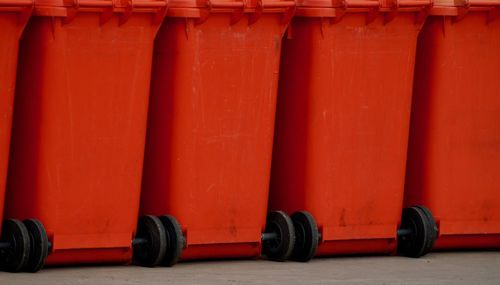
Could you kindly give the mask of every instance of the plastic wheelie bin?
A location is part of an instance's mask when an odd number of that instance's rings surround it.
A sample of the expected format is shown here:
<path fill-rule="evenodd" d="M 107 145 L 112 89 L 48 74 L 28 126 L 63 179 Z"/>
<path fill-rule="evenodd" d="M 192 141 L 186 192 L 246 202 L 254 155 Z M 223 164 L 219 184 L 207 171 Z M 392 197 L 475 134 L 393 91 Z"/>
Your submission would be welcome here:
<path fill-rule="evenodd" d="M 10 139 L 14 92 L 17 62 L 18 46 L 19 39 L 26 24 L 32 12 L 33 5 L 33 1 L 15 0 L 0 0 L 0 109 L 0 226 L 3 219 L 4 198 L 7 173 L 8 158 Z M 25 225 L 17 220 L 6 220 L 0 228 L 0 270 L 13 271 L 17 271 L 21 270 L 22 265 L 26 262 L 30 244 L 28 231 Z"/>
<path fill-rule="evenodd" d="M 210 1 L 203 3 L 192 1 L 172 1 L 169 5 L 169 12 L 157 36 L 155 47 L 141 203 L 141 214 L 161 215 L 166 228 L 169 245 L 163 264 L 169 266 L 175 264 L 182 255 L 182 259 L 233 258 L 258 257 L 264 247 L 264 254 L 271 259 L 284 260 L 290 255 L 294 234 L 290 218 L 282 212 L 272 212 L 266 217 L 279 64 L 281 39 L 295 6 L 294 2 L 284 1 Z"/>
<path fill-rule="evenodd" d="M 374 254 L 393 254 L 398 250 L 404 255 L 419 256 L 427 252 L 435 237 L 432 215 L 425 208 L 417 206 L 402 210 L 411 96 L 417 35 L 428 12 L 430 1 L 406 1 L 388 2 L 347 0 L 342 2 L 318 1 L 302 2 L 284 40 L 282 53 L 269 204 L 270 210 L 283 209 L 291 215 L 296 231 L 296 245 L 291 258 L 298 261 L 306 261 L 317 255 Z"/>
<path fill-rule="evenodd" d="M 142 167 L 145 141 L 150 75 L 154 39 L 166 10 L 166 1 L 80 1 L 72 3 L 40 0 L 35 3 L 35 13 L 25 30 L 20 46 L 14 115 L 5 207 L 5 217 L 25 220 L 34 241 L 24 271 L 38 271 L 45 263 L 51 265 L 89 263 L 130 263 L 133 254 L 136 263 L 151 266 L 156 264 L 163 258 L 167 242 L 164 229 L 157 217 L 147 216 L 137 219 L 139 209 Z"/>
<path fill-rule="evenodd" d="M 500 83 L 498 79 L 500 72 L 500 1 L 479 1 L 471 0 L 463 3 L 436 2 L 429 18 L 423 28 L 418 41 L 411 124 L 405 195 L 405 205 L 420 204 L 429 208 L 436 217 L 439 233 L 434 249 L 500 249 Z"/>

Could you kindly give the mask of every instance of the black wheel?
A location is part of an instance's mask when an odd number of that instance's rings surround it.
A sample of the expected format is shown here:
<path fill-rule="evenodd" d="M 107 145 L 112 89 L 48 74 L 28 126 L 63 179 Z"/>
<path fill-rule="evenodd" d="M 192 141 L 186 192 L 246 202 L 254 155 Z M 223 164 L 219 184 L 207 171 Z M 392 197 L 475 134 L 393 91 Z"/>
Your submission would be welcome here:
<path fill-rule="evenodd" d="M 302 262 L 306 262 L 310 260 L 315 256 L 318 245 L 319 239 L 319 233 L 316 221 L 310 213 L 306 211 L 300 211 L 293 213 L 291 217 L 295 229 L 295 233 L 296 239 L 294 247 L 291 258 L 293 260 Z"/>
<path fill-rule="evenodd" d="M 184 239 L 180 224 L 178 222 L 173 216 L 167 215 L 158 217 L 161 221 L 166 232 L 167 244 L 167 248 L 165 256 L 161 263 L 162 266 L 170 267 L 176 264 L 179 260 L 181 256 L 184 245 Z"/>
<path fill-rule="evenodd" d="M 10 246 L 5 248 L 0 249 L 0 268 L 5 271 L 12 272 L 18 272 L 22 270 L 28 262 L 30 250 L 30 240 L 28 231 L 25 226 L 21 221 L 13 219 L 3 221 L 2 232 L 0 239 L 0 243 L 10 244 Z"/>
<path fill-rule="evenodd" d="M 419 205 L 415 207 L 417 207 L 421 209 L 425 214 L 427 217 L 429 222 L 430 222 L 432 229 L 432 238 L 428 239 L 427 242 L 426 247 L 425 245 L 424 255 L 431 251 L 438 236 L 438 228 L 433 215 L 430 210 L 426 207 L 421 205 Z"/>
<path fill-rule="evenodd" d="M 267 257 L 269 260 L 280 261 L 284 261 L 290 257 L 295 243 L 295 232 L 292 220 L 287 214 L 281 211 L 276 211 L 268 213 L 267 218 L 265 232 L 267 234 L 272 234 L 275 236 L 270 239 L 265 239 L 263 242 L 263 255 Z"/>
<path fill-rule="evenodd" d="M 159 265 L 164 258 L 167 246 L 167 242 L 165 230 L 159 218 L 149 215 L 139 217 L 136 238 L 139 242 L 135 243 L 133 247 L 133 260 L 135 264 L 143 266 L 152 267 Z"/>
<path fill-rule="evenodd" d="M 45 229 L 43 225 L 39 220 L 35 219 L 28 219 L 23 222 L 27 229 L 30 237 L 30 252 L 27 264 L 26 265 L 23 270 L 27 272 L 37 272 L 42 269 L 45 263 L 49 250 L 49 242 L 47 234 Z"/>
<path fill-rule="evenodd" d="M 425 206 L 412 206 L 414 207 L 404 208 L 402 218 L 401 229 L 407 230 L 407 233 L 403 234 L 398 237 L 398 250 L 401 255 L 411 257 L 420 257 L 428 253 L 432 248 L 437 236 L 437 227 L 431 212 Z"/>

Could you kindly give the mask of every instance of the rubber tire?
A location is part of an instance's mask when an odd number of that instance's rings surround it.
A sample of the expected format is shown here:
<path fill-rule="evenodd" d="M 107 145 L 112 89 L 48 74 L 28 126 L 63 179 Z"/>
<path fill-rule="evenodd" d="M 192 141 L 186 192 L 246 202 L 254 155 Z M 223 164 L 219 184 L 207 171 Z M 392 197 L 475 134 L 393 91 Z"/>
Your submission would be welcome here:
<path fill-rule="evenodd" d="M 295 236 L 296 238 L 294 248 L 291 256 L 291 260 L 302 262 L 306 262 L 312 259 L 315 255 L 318 247 L 319 239 L 319 233 L 318 229 L 317 224 L 314 218 L 309 212 L 305 211 L 298 211 L 291 215 L 291 217 L 295 230 Z"/>
<path fill-rule="evenodd" d="M 166 232 L 167 244 L 167 248 L 165 256 L 161 263 L 162 266 L 171 267 L 176 264 L 179 260 L 181 256 L 184 245 L 184 238 L 181 227 L 177 220 L 172 216 L 169 215 L 159 216 L 159 218 Z"/>
<path fill-rule="evenodd" d="M 40 271 L 43 267 L 47 258 L 49 250 L 49 242 L 47 234 L 45 229 L 43 225 L 39 220 L 35 219 L 28 219 L 23 221 L 23 222 L 27 229 L 30 237 L 30 245 L 31 247 L 28 261 L 26 265 L 23 269 L 23 271 L 34 273 Z"/>
<path fill-rule="evenodd" d="M 277 233 L 277 239 L 263 241 L 263 254 L 267 259 L 281 262 L 287 260 L 291 256 L 295 242 L 295 230 L 291 218 L 285 213 L 281 211 L 268 212 L 266 224 L 265 233 Z"/>
<path fill-rule="evenodd" d="M 401 229 L 409 229 L 413 232 L 408 235 L 398 237 L 398 252 L 404 256 L 417 258 L 425 255 L 431 250 L 437 237 L 437 227 L 434 219 L 430 211 L 426 208 L 422 206 L 412 206 L 403 210 Z"/>
<path fill-rule="evenodd" d="M 166 232 L 159 218 L 151 215 L 147 215 L 139 218 L 136 237 L 146 239 L 148 242 L 144 244 L 138 244 L 133 246 L 133 260 L 134 264 L 147 267 L 153 267 L 159 265 L 165 256 L 167 245 Z"/>
<path fill-rule="evenodd" d="M 11 247 L 2 249 L 0 251 L 0 269 L 9 272 L 20 272 L 25 267 L 28 262 L 30 251 L 30 239 L 28 231 L 25 226 L 21 221 L 13 219 L 4 220 L 2 227 L 2 233 L 0 238 L 0 242 L 7 242 L 11 244 Z"/>
<path fill-rule="evenodd" d="M 416 207 L 420 208 L 424 213 L 427 217 L 431 225 L 433 234 L 432 238 L 429 238 L 425 246 L 424 253 L 421 255 L 423 256 L 431 251 L 436 240 L 438 235 L 438 228 L 433 215 L 430 210 L 426 207 L 421 205 L 417 205 Z"/>

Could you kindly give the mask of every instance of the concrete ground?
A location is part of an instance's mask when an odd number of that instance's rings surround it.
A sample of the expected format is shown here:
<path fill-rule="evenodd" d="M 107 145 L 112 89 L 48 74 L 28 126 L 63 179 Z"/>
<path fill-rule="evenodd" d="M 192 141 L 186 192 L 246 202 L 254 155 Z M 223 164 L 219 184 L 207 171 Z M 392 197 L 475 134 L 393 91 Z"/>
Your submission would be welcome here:
<path fill-rule="evenodd" d="M 47 268 L 36 274 L 20 274 L 0 273 L 0 285 L 43 284 L 53 285 L 62 284 L 94 284 L 98 285 L 137 284 L 149 285 L 158 284 L 225 284 L 318 284 L 500 284 L 500 252 L 459 252 L 457 253 L 432 253 L 420 259 L 415 259 L 400 257 L 344 257 L 315 259 L 308 263 L 287 262 L 283 263 L 272 262 L 263 260 L 237 261 L 212 261 L 181 263 L 172 268 L 144 268 L 133 266 L 119 266 L 56 268 Z"/>

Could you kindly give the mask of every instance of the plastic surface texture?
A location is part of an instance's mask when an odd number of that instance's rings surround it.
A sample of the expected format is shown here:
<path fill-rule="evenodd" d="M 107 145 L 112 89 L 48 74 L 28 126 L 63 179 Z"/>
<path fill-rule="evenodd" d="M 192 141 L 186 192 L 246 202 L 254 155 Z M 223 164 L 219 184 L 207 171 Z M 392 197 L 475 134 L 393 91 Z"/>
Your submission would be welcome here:
<path fill-rule="evenodd" d="M 21 219 L 38 218 L 46 228 L 52 247 L 47 260 L 47 264 L 104 263 L 130 263 L 132 255 L 132 239 L 135 234 L 140 198 L 140 186 L 145 138 L 151 63 L 154 37 L 159 26 L 154 20 L 156 10 L 125 13 L 121 10 L 109 11 L 102 7 L 86 7 L 77 13 L 70 9 L 64 10 L 67 16 L 59 17 L 57 7 L 43 7 L 37 2 L 36 13 L 48 12 L 50 17 L 32 17 L 25 31 L 21 44 L 12 138 L 12 146 L 8 180 L 6 216 Z"/>
<path fill-rule="evenodd" d="M 386 10 L 372 15 L 367 3 L 362 3 L 366 9 L 348 10 L 342 15 L 336 9 L 337 17 L 330 18 L 320 17 L 305 8 L 297 12 L 304 17 L 294 18 L 284 41 L 281 65 L 270 195 L 270 210 L 283 209 L 288 213 L 303 210 L 310 212 L 317 222 L 321 235 L 317 255 L 395 253 L 397 241 L 396 233 L 401 219 L 413 73 L 417 35 L 422 25 L 418 18 L 423 9 L 418 7 L 394 15 Z"/>
<path fill-rule="evenodd" d="M 439 227 L 439 237 L 435 245 L 435 249 L 500 249 L 500 103 L 500 10 L 488 6 L 475 8 L 471 6 L 469 10 L 453 8 L 443 9 L 428 19 L 419 38 L 415 79 L 405 201 L 406 205 L 421 204 L 426 206 L 433 212 Z M 500 1 L 489 1 L 493 4 L 500 5 Z"/>

